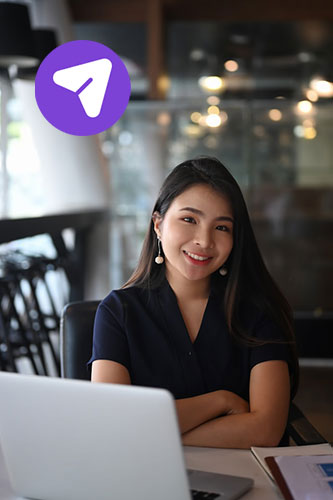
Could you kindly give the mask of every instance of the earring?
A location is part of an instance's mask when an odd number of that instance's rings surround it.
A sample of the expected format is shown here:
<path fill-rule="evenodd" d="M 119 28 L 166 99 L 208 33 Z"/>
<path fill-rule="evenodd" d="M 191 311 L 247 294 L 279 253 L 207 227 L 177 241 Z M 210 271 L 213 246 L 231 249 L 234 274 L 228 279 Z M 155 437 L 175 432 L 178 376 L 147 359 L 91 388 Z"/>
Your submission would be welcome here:
<path fill-rule="evenodd" d="M 222 266 L 219 270 L 219 274 L 224 277 L 225 276 L 228 274 L 228 271 L 226 267 Z"/>
<path fill-rule="evenodd" d="M 159 237 L 157 237 L 158 249 L 158 254 L 155 259 L 155 263 L 158 264 L 162 264 L 164 261 L 164 259 L 161 253 L 161 241 Z"/>

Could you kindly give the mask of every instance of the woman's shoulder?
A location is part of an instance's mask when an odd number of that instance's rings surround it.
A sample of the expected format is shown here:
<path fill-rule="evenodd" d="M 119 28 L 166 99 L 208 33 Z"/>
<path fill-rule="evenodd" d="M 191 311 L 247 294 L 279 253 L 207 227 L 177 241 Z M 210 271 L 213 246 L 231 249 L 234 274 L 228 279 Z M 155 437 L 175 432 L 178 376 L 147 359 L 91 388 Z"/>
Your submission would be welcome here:
<path fill-rule="evenodd" d="M 135 286 L 129 286 L 129 287 L 117 289 L 112 290 L 100 303 L 101 306 L 111 307 L 118 306 L 122 307 L 127 304 L 135 303 L 145 301 L 148 299 L 150 293 L 147 289 Z"/>

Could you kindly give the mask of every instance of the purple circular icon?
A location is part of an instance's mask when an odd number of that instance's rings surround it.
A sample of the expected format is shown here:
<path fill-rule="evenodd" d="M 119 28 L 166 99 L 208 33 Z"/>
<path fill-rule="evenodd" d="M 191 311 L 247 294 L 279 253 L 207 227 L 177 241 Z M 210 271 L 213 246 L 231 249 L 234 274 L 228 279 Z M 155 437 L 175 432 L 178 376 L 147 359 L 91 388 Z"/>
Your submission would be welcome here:
<path fill-rule="evenodd" d="M 122 115 L 126 108 L 130 97 L 131 87 L 130 79 L 125 65 L 117 54 L 103 44 L 86 40 L 80 40 L 63 44 L 50 52 L 42 62 L 37 73 L 35 81 L 35 95 L 38 106 L 44 117 L 56 128 L 69 134 L 81 136 L 86 136 L 99 133 L 111 127 Z"/>

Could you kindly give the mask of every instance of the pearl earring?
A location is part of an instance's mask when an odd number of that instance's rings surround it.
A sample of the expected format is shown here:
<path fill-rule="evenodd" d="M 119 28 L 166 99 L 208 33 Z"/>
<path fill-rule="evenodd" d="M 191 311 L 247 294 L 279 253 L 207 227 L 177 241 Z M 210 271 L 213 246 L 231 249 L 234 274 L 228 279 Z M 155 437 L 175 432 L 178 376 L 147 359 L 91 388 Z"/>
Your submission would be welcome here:
<path fill-rule="evenodd" d="M 161 241 L 159 237 L 157 237 L 158 249 L 158 254 L 155 259 L 155 263 L 158 264 L 162 264 L 164 261 L 164 259 L 161 253 Z"/>
<path fill-rule="evenodd" d="M 224 277 L 225 276 L 227 275 L 228 271 L 226 267 L 222 266 L 219 270 L 219 274 Z"/>

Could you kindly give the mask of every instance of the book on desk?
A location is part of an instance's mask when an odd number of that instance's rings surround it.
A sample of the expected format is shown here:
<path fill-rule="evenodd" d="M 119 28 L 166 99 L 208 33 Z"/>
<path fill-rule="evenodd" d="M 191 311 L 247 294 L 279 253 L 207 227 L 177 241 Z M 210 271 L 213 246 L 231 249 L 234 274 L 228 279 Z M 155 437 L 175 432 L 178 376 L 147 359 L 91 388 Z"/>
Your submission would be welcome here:
<path fill-rule="evenodd" d="M 329 443 L 316 445 L 264 448 L 255 447 L 251 448 L 251 452 L 273 481 L 275 481 L 286 500 L 308 500 L 309 498 L 319 500 L 333 500 L 333 450 Z"/>

